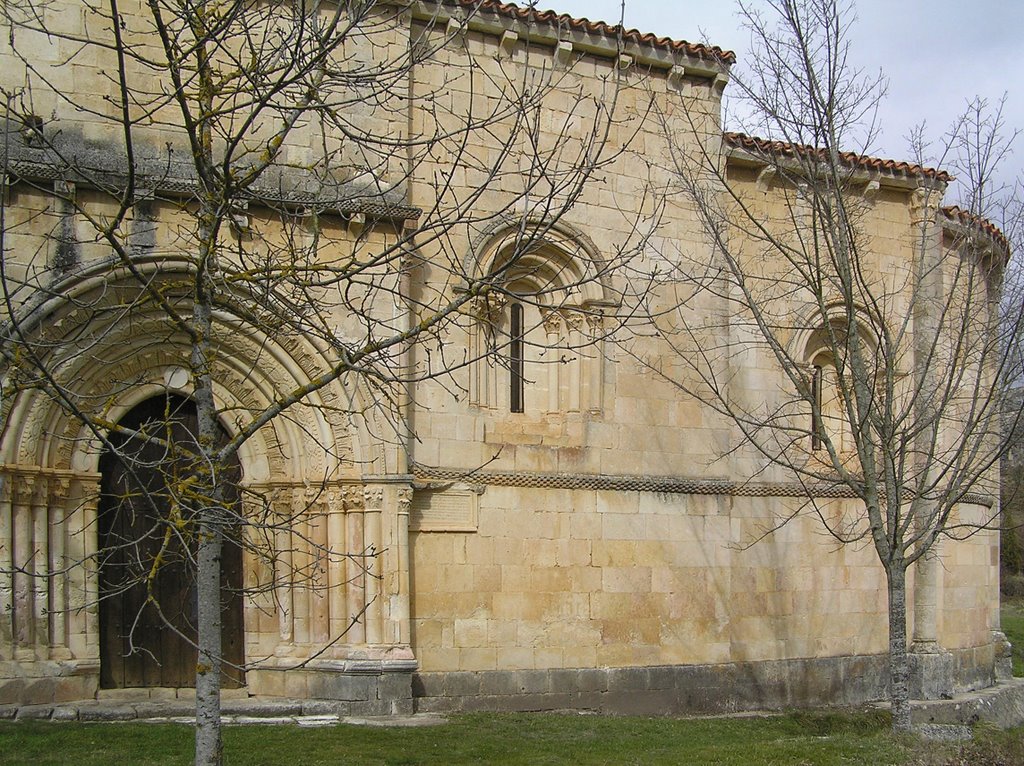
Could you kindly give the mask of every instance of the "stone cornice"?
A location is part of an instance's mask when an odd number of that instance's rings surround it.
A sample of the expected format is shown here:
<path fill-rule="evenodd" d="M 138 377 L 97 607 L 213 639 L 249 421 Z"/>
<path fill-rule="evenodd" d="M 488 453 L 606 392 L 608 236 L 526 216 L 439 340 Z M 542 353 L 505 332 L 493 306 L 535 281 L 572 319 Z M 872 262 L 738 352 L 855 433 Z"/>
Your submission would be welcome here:
<path fill-rule="evenodd" d="M 582 18 L 487 0 L 418 0 L 409 6 L 414 19 L 436 25 L 450 22 L 470 30 L 500 37 L 507 32 L 535 44 L 556 47 L 560 44 L 571 45 L 574 53 L 614 59 L 626 56 L 633 63 L 659 70 L 680 69 L 685 76 L 724 82 L 735 59 L 735 53 L 717 47 L 668 38 Z"/>
<path fill-rule="evenodd" d="M 401 195 L 392 191 L 379 191 L 343 183 L 329 185 L 309 171 L 283 167 L 269 169 L 265 179 L 239 192 L 235 201 L 293 210 L 309 208 L 345 215 L 361 214 L 375 219 L 400 221 L 419 218 L 421 211 L 402 202 Z M 119 197 L 129 182 L 129 169 L 123 146 L 94 146 L 74 137 L 67 139 L 57 139 L 53 146 L 37 147 L 14 143 L 0 157 L 7 184 L 20 181 L 36 184 L 69 183 L 97 189 Z M 169 151 L 165 154 L 140 155 L 135 163 L 133 184 L 137 190 L 136 202 L 160 198 L 177 199 L 190 197 L 200 192 L 200 183 L 190 163 L 177 161 Z"/>
<path fill-rule="evenodd" d="M 730 165 L 758 168 L 770 167 L 799 177 L 807 172 L 808 166 L 826 167 L 832 160 L 824 148 L 764 139 L 726 131 L 722 137 L 724 154 Z M 838 152 L 836 159 L 838 164 L 848 172 L 851 178 L 864 183 L 867 190 L 873 181 L 879 186 L 907 191 L 922 188 L 942 190 L 954 179 L 946 171 L 925 167 L 912 163 L 874 157 L 853 152 Z"/>

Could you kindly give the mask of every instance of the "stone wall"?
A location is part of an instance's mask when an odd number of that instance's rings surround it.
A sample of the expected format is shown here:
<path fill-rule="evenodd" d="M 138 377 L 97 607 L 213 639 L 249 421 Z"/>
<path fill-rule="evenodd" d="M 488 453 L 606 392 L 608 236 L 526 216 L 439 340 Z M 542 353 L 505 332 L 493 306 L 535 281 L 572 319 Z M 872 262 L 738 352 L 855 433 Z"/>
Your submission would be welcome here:
<path fill-rule="evenodd" d="M 723 714 L 755 710 L 777 710 L 800 707 L 856 704 L 885 697 L 886 659 L 878 656 L 864 656 L 759 662 L 632 667 L 502 671 L 421 672 L 414 676 L 412 687 L 417 712 L 577 710 L 626 715 Z"/>
<path fill-rule="evenodd" d="M 729 64 L 687 49 L 619 42 L 614 37 L 490 12 L 468 20 L 451 4 L 416 4 L 405 13 L 380 12 L 372 40 L 340 49 L 338 67 L 359 67 L 431 51 L 369 97 L 356 85 L 336 91 L 353 128 L 411 146 L 357 157 L 342 134 L 311 119 L 288 137 L 280 167 L 226 223 L 224 265 L 241 270 L 295 245 L 317 263 L 355 263 L 403 242 L 392 257 L 347 286 L 348 313 L 339 300 L 320 318 L 347 343 L 416 326 L 436 306 L 516 262 L 498 288 L 461 308 L 442 334 L 427 337 L 388 363 L 414 380 L 392 403 L 346 381 L 327 387 L 259 431 L 239 454 L 255 514 L 288 520 L 273 528 L 281 556 L 248 560 L 245 629 L 249 693 L 346 701 L 359 713 L 576 708 L 608 712 L 721 712 L 877 700 L 887 687 L 885 578 L 869 538 L 841 545 L 823 531 L 821 519 L 861 518 L 861 508 L 839 489 L 817 496 L 747 445 L 735 425 L 688 393 L 700 384 L 680 358 L 721 347 L 732 401 L 779 403 L 794 393 L 721 291 L 696 289 L 714 283 L 716 245 L 693 205 L 674 193 L 679 165 L 718 157 L 732 189 L 770 225 L 799 207 L 799 190 L 724 147 L 719 114 Z M 41 338 L 88 331 L 106 340 L 85 356 L 55 341 L 56 368 L 104 418 L 116 419 L 144 397 L 167 391 L 188 396 L 185 345 L 149 310 L 103 325 L 111 302 L 139 294 L 83 214 L 100 221 L 115 205 L 95 178 L 121 183 L 128 167 L 107 90 L 112 54 L 21 31 L 17 46 L 39 45 L 39 66 L 53 90 L 32 95 L 49 148 L 18 132 L 7 196 L 8 275 L 23 281 L 12 304 L 41 316 Z M 48 573 L 96 553 L 92 516 L 100 443 L 49 397 L 27 390 L 3 401 L 0 483 L 0 701 L 47 702 L 96 694 L 99 658 L 92 568 L 49 579 Z M 911 625 L 919 653 L 917 690 L 931 696 L 991 682 L 998 644 L 997 535 L 976 529 L 993 510 L 976 497 L 958 509 L 972 533 L 946 540 L 911 575 Z M 199 187 L 178 119 L 167 102 L 137 127 L 139 172 L 154 188 L 127 216 L 125 241 L 146 275 L 164 289 L 187 270 L 195 238 L 186 201 Z M 225 322 L 216 329 L 218 403 L 232 420 L 314 379 L 338 360 L 329 342 Z M 919 223 L 936 212 L 915 195 L 917 179 L 892 174 L 854 180 L 870 267 L 900 307 Z M 527 317 L 523 412 L 511 412 L 510 309 L 520 299 Z M 736 230 L 732 241 L 769 292 L 785 272 L 782 262 L 763 258 L 757 238 Z M 98 22 L 83 8 L 59 14 L 56 2 L 42 20 L 75 36 Z M 125 34 L 149 45 L 141 5 L 127 7 Z M 640 301 L 678 311 L 675 320 L 637 322 Z M 0 59 L 11 82 L 26 75 L 2 37 Z M 162 83 L 136 66 L 127 76 L 156 93 Z M 804 320 L 813 306 L 794 298 L 784 314 Z M 88 97 L 96 112 L 78 114 L 68 104 Z M 269 134 L 260 126 L 249 150 L 260 152 Z M 152 332 L 166 332 L 167 343 L 138 346 Z M 446 132 L 468 120 L 482 126 L 468 134 Z M 925 227 L 942 248 L 942 226 Z"/>

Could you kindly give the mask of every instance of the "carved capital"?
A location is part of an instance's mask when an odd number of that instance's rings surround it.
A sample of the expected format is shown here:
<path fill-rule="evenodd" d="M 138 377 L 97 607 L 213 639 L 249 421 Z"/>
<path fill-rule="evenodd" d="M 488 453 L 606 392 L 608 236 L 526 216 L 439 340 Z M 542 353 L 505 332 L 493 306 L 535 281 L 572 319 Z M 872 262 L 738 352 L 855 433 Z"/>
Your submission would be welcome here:
<path fill-rule="evenodd" d="M 39 476 L 22 472 L 18 472 L 11 477 L 13 485 L 12 490 L 13 502 L 17 504 L 31 504 L 37 499 L 36 495 L 42 484 Z"/>
<path fill-rule="evenodd" d="M 562 328 L 563 318 L 561 314 L 558 310 L 550 309 L 541 309 L 542 322 L 546 332 L 549 335 L 558 335 Z"/>
<path fill-rule="evenodd" d="M 343 507 L 347 510 L 360 511 L 364 509 L 365 503 L 364 489 L 362 485 L 349 485 L 342 488 Z"/>
<path fill-rule="evenodd" d="M 910 196 L 909 205 L 912 224 L 919 225 L 924 222 L 934 220 L 942 203 L 942 194 L 934 189 L 916 188 Z"/>
<path fill-rule="evenodd" d="M 61 477 L 53 477 L 48 481 L 49 485 L 48 489 L 49 493 L 48 500 L 51 506 L 58 507 L 63 507 L 67 501 L 70 494 L 71 482 L 71 477 L 59 476 Z"/>
<path fill-rule="evenodd" d="M 290 518 L 292 514 L 292 503 L 290 495 L 286 488 L 275 488 L 265 499 L 266 504 L 271 514 L 282 519 Z"/>
<path fill-rule="evenodd" d="M 488 293 L 488 294 L 476 296 L 464 304 L 464 312 L 479 321 L 493 324 L 498 320 L 508 301 L 507 296 L 500 293 Z"/>
<path fill-rule="evenodd" d="M 324 497 L 327 507 L 330 511 L 340 511 L 344 509 L 344 500 L 342 491 L 336 487 L 333 487 L 325 491 Z"/>
<path fill-rule="evenodd" d="M 568 311 L 564 313 L 564 320 L 570 331 L 578 332 L 582 329 L 584 321 L 584 315 L 577 311 Z"/>
<path fill-rule="evenodd" d="M 380 510 L 383 506 L 383 501 L 384 491 L 382 487 L 376 486 L 364 488 L 364 500 L 366 509 Z"/>

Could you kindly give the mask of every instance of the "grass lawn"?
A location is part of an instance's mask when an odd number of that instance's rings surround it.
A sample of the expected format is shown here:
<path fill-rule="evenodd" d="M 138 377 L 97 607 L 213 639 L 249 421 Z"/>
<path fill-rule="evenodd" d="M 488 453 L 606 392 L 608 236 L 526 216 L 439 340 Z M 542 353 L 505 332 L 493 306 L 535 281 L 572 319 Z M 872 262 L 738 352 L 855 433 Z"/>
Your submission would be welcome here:
<path fill-rule="evenodd" d="M 1001 623 L 1003 631 L 1013 646 L 1013 675 L 1018 676 L 1024 676 L 1024 599 L 1005 599 L 1002 606 L 1001 617 Z"/>
<path fill-rule="evenodd" d="M 784 765 L 809 766 L 880 764 L 915 766 L 1004 766 L 1024 763 L 1024 726 L 1010 731 L 977 728 L 975 742 L 960 744 L 923 743 L 913 738 L 900 739 L 890 736 L 887 714 L 878 711 L 796 712 L 768 718 L 658 719 L 565 714 L 478 714 L 453 717 L 446 725 L 424 728 L 370 728 L 345 725 L 312 729 L 289 726 L 226 727 L 225 732 L 225 763 L 229 766 L 372 766 L 418 766 L 472 764 L 493 764 L 551 766 L 577 764 L 672 764 L 710 766 Z M 193 731 L 187 726 L 133 723 L 0 722 L 0 763 L 6 765 L 134 766 L 191 764 Z M 1003 603 L 1002 628 L 1014 646 L 1014 675 L 1024 676 L 1024 598 Z"/>
<path fill-rule="evenodd" d="M 414 729 L 390 729 L 347 726 L 311 729 L 290 726 L 234 727 L 225 729 L 225 761 L 227 765 L 300 766 L 363 764 L 399 766 L 438 764 L 682 764 L 757 765 L 899 764 L 937 766 L 1024 763 L 1024 728 L 1011 732 L 982 731 L 979 741 L 965 745 L 936 745 L 892 738 L 885 714 L 876 712 L 795 713 L 771 718 L 657 719 L 560 714 L 478 714 L 455 717 L 446 725 Z M 96 766 L 148 764 L 190 764 L 193 731 L 185 726 L 132 723 L 87 724 L 42 722 L 0 723 L 0 760 L 3 764 Z"/>

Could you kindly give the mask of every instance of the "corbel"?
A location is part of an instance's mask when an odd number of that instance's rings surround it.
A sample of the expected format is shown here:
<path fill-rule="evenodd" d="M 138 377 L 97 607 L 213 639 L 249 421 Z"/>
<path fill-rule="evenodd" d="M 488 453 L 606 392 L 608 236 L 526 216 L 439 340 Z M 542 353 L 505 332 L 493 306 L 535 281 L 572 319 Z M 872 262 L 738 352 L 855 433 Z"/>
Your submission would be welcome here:
<path fill-rule="evenodd" d="M 686 77 L 686 68 L 681 65 L 673 65 L 669 71 L 668 76 L 668 82 L 670 86 L 685 94 L 689 92 L 690 84 Z"/>
<path fill-rule="evenodd" d="M 876 179 L 871 179 L 866 185 L 863 194 L 865 200 L 869 202 L 873 202 L 875 201 L 880 190 L 880 182 Z"/>
<path fill-rule="evenodd" d="M 352 236 L 358 237 L 366 227 L 366 217 L 364 212 L 355 212 L 350 214 L 345 218 L 348 231 Z"/>
<path fill-rule="evenodd" d="M 419 228 L 419 217 L 409 217 L 402 220 L 402 236 L 412 236 Z"/>
<path fill-rule="evenodd" d="M 573 56 L 573 44 L 569 41 L 559 41 L 554 50 L 554 62 L 557 67 L 564 69 L 570 67 Z"/>
<path fill-rule="evenodd" d="M 71 202 L 75 201 L 76 191 L 76 185 L 73 181 L 69 181 L 65 179 L 59 179 L 53 182 L 53 191 L 55 196 L 62 201 Z"/>
<path fill-rule="evenodd" d="M 777 173 L 777 167 L 773 165 L 766 165 L 758 174 L 756 181 L 757 188 L 762 191 L 767 191 L 771 184 Z"/>
<path fill-rule="evenodd" d="M 501 54 L 508 57 L 512 56 L 516 45 L 519 39 L 519 36 L 517 32 L 510 30 L 505 30 L 502 34 L 499 45 Z"/>
<path fill-rule="evenodd" d="M 38 147 L 44 145 L 44 121 L 41 116 L 33 114 L 29 114 L 22 117 L 22 128 L 21 132 L 23 140 L 27 146 Z"/>
<path fill-rule="evenodd" d="M 138 184 L 135 189 L 134 200 L 134 205 L 137 206 L 141 205 L 148 206 L 155 203 L 157 191 L 154 187 Z"/>
<path fill-rule="evenodd" d="M 251 234 L 251 221 L 248 211 L 248 200 L 236 200 L 232 202 L 229 214 L 230 227 L 233 233 L 240 239 L 247 235 Z"/>
<path fill-rule="evenodd" d="M 446 30 L 446 36 L 449 40 L 460 39 L 464 39 L 467 29 L 463 21 L 453 16 L 448 19 Z"/>
<path fill-rule="evenodd" d="M 620 54 L 617 58 L 616 62 L 617 64 L 617 68 L 621 71 L 627 71 L 633 64 L 633 57 L 627 54 Z"/>

